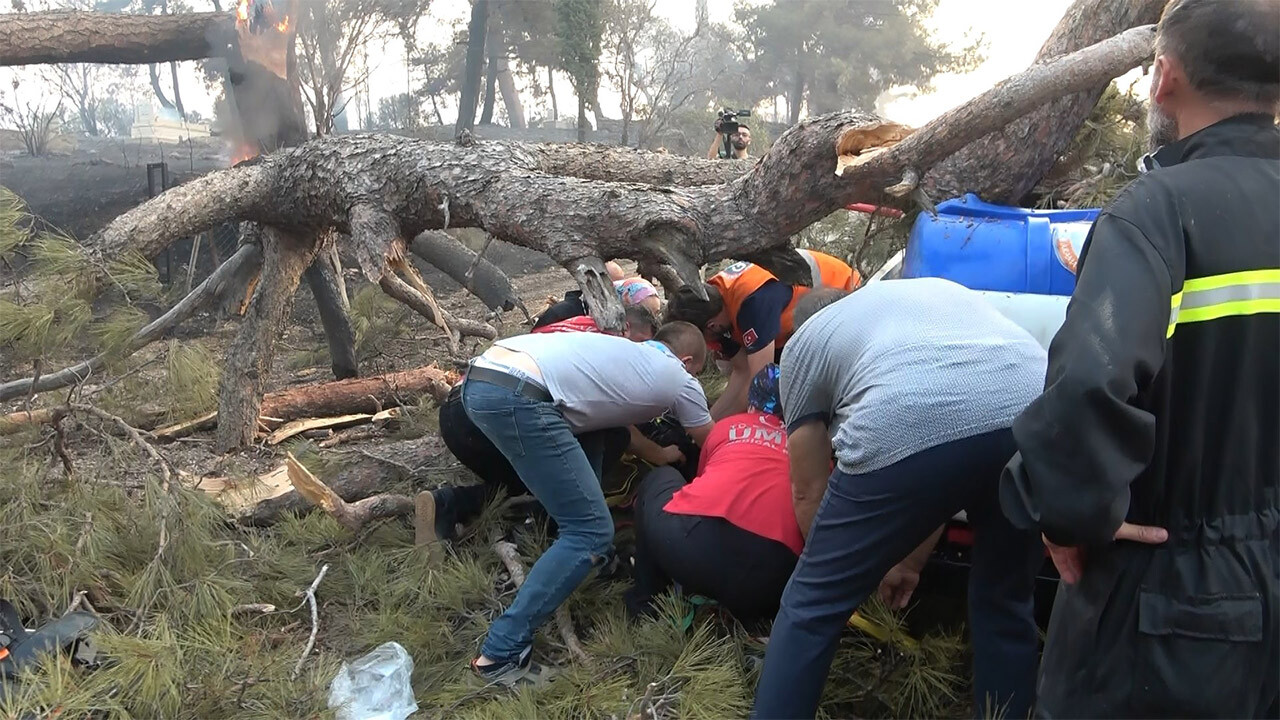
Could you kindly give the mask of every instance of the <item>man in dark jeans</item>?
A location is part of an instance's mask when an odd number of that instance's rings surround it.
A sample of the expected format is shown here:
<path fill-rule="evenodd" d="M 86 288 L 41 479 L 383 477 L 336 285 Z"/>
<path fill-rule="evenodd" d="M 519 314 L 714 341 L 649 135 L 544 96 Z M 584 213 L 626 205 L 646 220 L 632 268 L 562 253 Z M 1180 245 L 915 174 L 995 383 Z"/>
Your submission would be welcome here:
<path fill-rule="evenodd" d="M 703 391 L 694 374 L 702 370 L 706 349 L 700 330 L 686 323 L 671 323 L 660 329 L 655 340 L 639 343 L 608 335 L 588 333 L 525 335 L 499 340 L 471 364 L 461 395 L 466 414 L 511 464 L 523 482 L 558 524 L 558 537 L 535 563 L 512 603 L 493 624 L 471 669 L 487 682 L 516 686 L 538 670 L 530 660 L 534 632 L 589 574 L 611 555 L 614 526 L 600 484 L 603 446 L 591 432 L 643 422 L 671 409 L 695 441 L 704 441 L 712 426 Z"/>
<path fill-rule="evenodd" d="M 1001 513 L 998 498 L 999 476 L 1015 448 L 1009 427 L 1014 417 L 1040 392 L 1047 356 L 1035 340 L 976 293 L 944 279 L 922 279 L 877 281 L 846 297 L 832 289 L 811 292 L 796 309 L 799 328 L 783 352 L 781 401 L 786 413 L 793 499 L 798 523 L 807 534 L 806 545 L 784 594 L 769 642 L 754 709 L 755 718 L 814 717 L 842 631 L 852 612 L 878 587 L 892 605 L 905 606 L 918 581 L 920 568 L 947 520 L 963 508 L 975 530 L 969 591 L 969 615 L 974 658 L 975 713 L 979 716 L 1025 717 L 1033 705 L 1038 646 L 1034 612 L 1034 578 L 1043 554 L 1036 534 L 1015 529 Z M 838 467 L 831 471 L 833 448 Z"/>

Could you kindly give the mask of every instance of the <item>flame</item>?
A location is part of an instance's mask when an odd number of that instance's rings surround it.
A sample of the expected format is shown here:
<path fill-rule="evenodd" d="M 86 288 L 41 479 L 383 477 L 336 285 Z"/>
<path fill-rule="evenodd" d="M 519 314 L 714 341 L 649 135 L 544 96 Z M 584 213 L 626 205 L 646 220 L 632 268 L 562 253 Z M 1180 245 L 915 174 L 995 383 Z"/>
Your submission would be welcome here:
<path fill-rule="evenodd" d="M 251 144 L 243 142 L 237 143 L 231 157 L 230 165 L 234 166 L 237 164 L 253 158 L 259 154 L 257 148 Z"/>
<path fill-rule="evenodd" d="M 236 17 L 239 22 L 247 22 L 249 19 L 249 8 L 250 0 L 239 0 L 236 11 Z"/>
<path fill-rule="evenodd" d="M 290 19 L 288 15 L 286 15 L 281 22 L 276 25 L 276 29 L 281 33 L 286 33 L 289 28 L 289 23 Z"/>

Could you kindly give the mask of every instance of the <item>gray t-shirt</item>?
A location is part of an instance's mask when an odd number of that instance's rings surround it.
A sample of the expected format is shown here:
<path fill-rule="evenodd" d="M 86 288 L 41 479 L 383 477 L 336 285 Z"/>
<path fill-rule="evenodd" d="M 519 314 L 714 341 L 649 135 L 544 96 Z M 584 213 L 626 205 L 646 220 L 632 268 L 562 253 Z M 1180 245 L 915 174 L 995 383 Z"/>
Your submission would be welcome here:
<path fill-rule="evenodd" d="M 658 342 L 636 343 L 621 337 L 595 333 L 548 333 L 523 335 L 496 341 L 498 346 L 528 354 L 537 364 L 549 392 L 575 433 L 644 423 L 671 409 L 684 427 L 697 427 L 712 422 L 701 384 L 685 370 L 683 363 Z"/>
<path fill-rule="evenodd" d="M 876 471 L 928 448 L 1006 427 L 1043 390 L 1047 354 L 1031 335 L 998 312 L 982 296 L 951 281 L 933 278 L 876 281 L 816 313 L 791 337 L 781 357 L 781 402 L 790 431 L 818 416 L 829 423 L 839 470 L 851 475 Z"/>

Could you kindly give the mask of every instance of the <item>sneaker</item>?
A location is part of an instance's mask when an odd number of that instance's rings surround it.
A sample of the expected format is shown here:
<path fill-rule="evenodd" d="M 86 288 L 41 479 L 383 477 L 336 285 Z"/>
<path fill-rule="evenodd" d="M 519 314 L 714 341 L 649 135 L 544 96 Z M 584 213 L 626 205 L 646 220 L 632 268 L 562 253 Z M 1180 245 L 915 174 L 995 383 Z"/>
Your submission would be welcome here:
<path fill-rule="evenodd" d="M 498 685 L 510 688 L 529 685 L 538 686 L 546 682 L 551 676 L 550 670 L 531 660 L 531 647 L 527 647 L 516 660 L 501 662 L 483 666 L 477 664 L 478 658 L 471 661 L 470 666 L 474 673 L 488 685 Z"/>
<path fill-rule="evenodd" d="M 419 548 L 426 548 L 438 543 L 440 538 L 436 526 L 436 503 L 433 491 L 424 491 L 418 493 L 415 498 L 414 507 L 415 546 Z"/>

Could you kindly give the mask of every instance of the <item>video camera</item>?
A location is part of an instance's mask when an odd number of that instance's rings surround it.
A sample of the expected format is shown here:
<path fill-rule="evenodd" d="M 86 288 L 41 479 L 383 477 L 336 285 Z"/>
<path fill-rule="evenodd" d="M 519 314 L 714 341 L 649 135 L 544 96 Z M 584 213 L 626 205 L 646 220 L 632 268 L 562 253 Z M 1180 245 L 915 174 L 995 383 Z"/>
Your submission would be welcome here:
<path fill-rule="evenodd" d="M 722 135 L 722 148 L 721 155 L 725 158 L 734 158 L 731 136 L 737 133 L 740 127 L 738 118 L 751 116 L 750 110 L 735 110 L 723 107 L 720 112 L 714 124 L 715 131 Z"/>
<path fill-rule="evenodd" d="M 737 132 L 739 125 L 737 118 L 751 116 L 750 110 L 734 110 L 727 108 L 723 108 L 719 112 L 715 125 L 716 132 L 726 135 L 731 135 Z"/>

